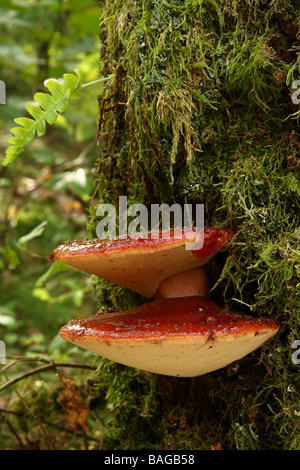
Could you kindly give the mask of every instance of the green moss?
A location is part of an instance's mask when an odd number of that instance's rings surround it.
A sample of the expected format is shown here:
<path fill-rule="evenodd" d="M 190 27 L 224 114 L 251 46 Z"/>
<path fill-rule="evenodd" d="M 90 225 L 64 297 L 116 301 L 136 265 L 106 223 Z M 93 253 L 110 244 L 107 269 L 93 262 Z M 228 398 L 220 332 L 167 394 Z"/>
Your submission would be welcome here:
<path fill-rule="evenodd" d="M 111 446 L 141 448 L 150 447 L 183 449 L 209 448 L 242 449 L 299 449 L 299 369 L 291 361 L 291 343 L 299 337 L 299 276 L 300 270 L 299 233 L 299 147 L 298 107 L 291 102 L 291 82 L 299 77 L 299 13 L 292 1 L 260 2 L 252 0 L 228 1 L 200 0 L 146 1 L 118 0 L 114 2 L 101 1 L 100 38 L 100 73 L 106 76 L 122 66 L 125 72 L 117 94 L 107 102 L 110 106 L 122 98 L 122 102 L 105 115 L 100 137 L 101 151 L 95 167 L 95 192 L 91 204 L 89 234 L 94 237 L 97 218 L 94 211 L 100 202 L 118 203 L 119 195 L 128 195 L 128 203 L 205 203 L 205 225 L 229 226 L 236 232 L 225 253 L 219 255 L 210 266 L 215 285 L 212 295 L 219 302 L 251 315 L 273 317 L 281 321 L 282 331 L 275 340 L 235 365 L 201 378 L 181 380 L 149 375 L 118 366 L 99 369 L 108 390 L 106 397 L 112 418 L 108 439 Z M 96 292 L 99 306 L 115 310 L 139 304 L 144 299 L 108 283 L 99 282 Z M 99 103 L 116 91 L 116 79 L 107 84 Z M 180 398 L 183 394 L 190 397 L 188 401 Z"/>
<path fill-rule="evenodd" d="M 161 427 L 158 403 L 158 398 L 156 390 L 156 377 L 148 373 L 119 365 L 103 359 L 100 363 L 97 374 L 100 380 L 95 382 L 94 387 L 99 395 L 104 394 L 105 398 L 105 406 L 102 412 L 106 426 L 109 431 L 103 436 L 103 448 L 116 450 L 120 449 L 127 450 L 137 450 L 153 448 L 158 445 L 163 435 L 163 431 Z"/>

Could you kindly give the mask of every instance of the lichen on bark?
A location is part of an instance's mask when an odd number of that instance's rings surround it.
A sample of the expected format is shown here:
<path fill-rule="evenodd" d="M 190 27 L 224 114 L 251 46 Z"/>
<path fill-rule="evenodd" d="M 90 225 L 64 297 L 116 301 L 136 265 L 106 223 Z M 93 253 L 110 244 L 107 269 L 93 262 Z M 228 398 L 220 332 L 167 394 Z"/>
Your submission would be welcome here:
<path fill-rule="evenodd" d="M 206 225 L 228 226 L 236 232 L 226 251 L 211 263 L 210 270 L 216 285 L 211 295 L 219 302 L 251 315 L 274 317 L 282 323 L 281 332 L 273 341 L 238 363 L 203 377 L 182 380 L 158 376 L 102 361 L 99 367 L 102 389 L 113 420 L 104 443 L 109 448 L 208 449 L 299 449 L 299 368 L 291 359 L 293 340 L 300 339 L 299 316 L 300 231 L 299 226 L 299 107 L 291 101 L 292 82 L 300 76 L 299 8 L 291 1 L 266 2 L 250 0 L 172 0 L 112 1 L 100 1 L 100 74 L 106 76 L 122 68 L 124 74 L 116 89 L 116 78 L 108 83 L 99 99 L 100 104 L 114 94 L 107 106 L 117 105 L 104 114 L 101 128 L 99 158 L 96 163 L 94 179 L 95 191 L 91 201 L 89 235 L 94 238 L 97 220 L 96 208 L 99 203 L 108 202 L 117 205 L 119 195 L 126 195 L 130 203 L 204 203 Z M 98 305 L 113 310 L 138 305 L 141 298 L 119 287 L 100 281 L 97 290 Z"/>

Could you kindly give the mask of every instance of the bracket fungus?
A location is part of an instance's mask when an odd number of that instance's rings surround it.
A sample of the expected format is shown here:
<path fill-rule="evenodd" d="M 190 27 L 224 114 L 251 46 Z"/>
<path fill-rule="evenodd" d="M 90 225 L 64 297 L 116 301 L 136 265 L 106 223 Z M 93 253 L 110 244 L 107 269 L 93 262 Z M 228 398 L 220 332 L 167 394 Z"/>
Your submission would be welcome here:
<path fill-rule="evenodd" d="M 206 228 L 202 231 L 174 229 L 166 238 L 161 230 L 157 237 L 136 235 L 124 238 L 67 242 L 55 249 L 50 259 L 57 259 L 74 267 L 98 276 L 132 290 L 153 300 L 133 309 L 115 313 L 99 313 L 95 315 L 72 320 L 60 329 L 60 334 L 63 339 L 115 362 L 151 372 L 170 376 L 191 377 L 205 374 L 221 368 L 241 358 L 258 348 L 275 335 L 279 328 L 277 323 L 271 319 L 246 316 L 220 306 L 208 297 L 210 284 L 205 266 L 211 259 L 232 237 L 232 232 L 226 229 Z"/>

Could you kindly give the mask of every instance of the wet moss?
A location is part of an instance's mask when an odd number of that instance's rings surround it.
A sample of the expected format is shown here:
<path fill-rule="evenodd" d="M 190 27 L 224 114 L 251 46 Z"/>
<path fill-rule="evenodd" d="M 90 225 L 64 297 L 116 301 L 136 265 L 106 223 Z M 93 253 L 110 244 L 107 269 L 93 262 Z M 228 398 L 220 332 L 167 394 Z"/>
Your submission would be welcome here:
<path fill-rule="evenodd" d="M 210 267 L 215 283 L 212 295 L 221 303 L 255 316 L 272 316 L 281 322 L 281 332 L 272 342 L 238 363 L 204 377 L 183 380 L 154 376 L 118 366 L 102 366 L 99 373 L 106 385 L 107 401 L 111 416 L 107 445 L 117 448 L 148 448 L 299 449 L 299 368 L 291 359 L 293 340 L 300 339 L 299 322 L 299 280 L 300 266 L 299 195 L 299 107 L 291 102 L 292 82 L 299 77 L 299 9 L 294 1 L 263 2 L 251 0 L 228 1 L 192 0 L 104 1 L 100 4 L 100 74 L 107 75 L 116 70 L 116 78 L 108 83 L 99 99 L 101 105 L 106 98 L 107 107 L 115 105 L 113 109 L 104 113 L 100 137 L 99 159 L 96 163 L 94 179 L 95 191 L 91 203 L 89 229 L 90 236 L 95 236 L 97 205 L 103 201 L 118 205 L 118 197 L 126 194 L 129 203 L 205 203 L 205 225 L 228 226 L 236 232 L 226 251 L 215 259 Z M 139 304 L 143 299 L 109 283 L 99 282 L 96 292 L 99 306 L 115 309 Z M 119 67 L 125 72 L 117 84 Z M 115 399 L 121 394 L 123 399 L 116 406 Z"/>

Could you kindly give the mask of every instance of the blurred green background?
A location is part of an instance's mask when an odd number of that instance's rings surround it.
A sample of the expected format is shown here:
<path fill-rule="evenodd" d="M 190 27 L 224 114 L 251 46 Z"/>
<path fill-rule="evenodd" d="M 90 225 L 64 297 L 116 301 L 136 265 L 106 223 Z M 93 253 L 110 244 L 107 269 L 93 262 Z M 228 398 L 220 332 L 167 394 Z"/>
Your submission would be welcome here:
<path fill-rule="evenodd" d="M 99 152 L 96 142 L 99 85 L 90 88 L 72 98 L 64 114 L 60 116 L 55 125 L 48 127 L 45 136 L 35 139 L 27 145 L 23 153 L 8 167 L 0 166 L 0 274 L 1 278 L 0 297 L 0 340 L 5 341 L 7 361 L 16 356 L 33 357 L 37 355 L 57 361 L 70 360 L 84 361 L 88 354 L 62 343 L 58 334 L 59 328 L 66 322 L 77 315 L 94 313 L 95 305 L 92 297 L 90 277 L 69 268 L 49 263 L 49 257 L 56 246 L 70 239 L 87 238 L 86 225 L 88 214 L 88 202 L 92 192 L 92 175 L 95 159 Z M 16 117 L 26 116 L 26 105 L 32 102 L 34 94 L 39 91 L 47 92 L 43 82 L 49 78 L 59 78 L 79 67 L 85 83 L 98 77 L 99 43 L 99 8 L 96 3 L 89 0 L 2 0 L 0 8 L 0 79 L 6 83 L 6 104 L 0 104 L 0 134 L 1 162 L 8 144 L 7 140 Z M 7 412 L 0 422 L 5 424 L 0 436 L 0 448 L 12 448 L 29 444 L 21 437 L 29 431 L 20 427 L 20 422 L 14 424 L 15 434 L 8 426 L 7 410 L 11 407 L 12 390 L 8 389 L 0 395 L 0 412 Z M 1 381 L 9 380 L 26 370 L 27 362 L 22 362 L 15 368 L 9 368 Z M 49 372 L 50 387 L 54 372 Z M 31 387 L 36 388 L 35 381 Z"/>

